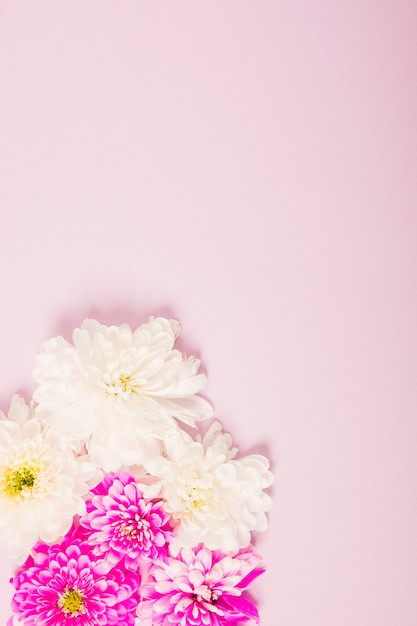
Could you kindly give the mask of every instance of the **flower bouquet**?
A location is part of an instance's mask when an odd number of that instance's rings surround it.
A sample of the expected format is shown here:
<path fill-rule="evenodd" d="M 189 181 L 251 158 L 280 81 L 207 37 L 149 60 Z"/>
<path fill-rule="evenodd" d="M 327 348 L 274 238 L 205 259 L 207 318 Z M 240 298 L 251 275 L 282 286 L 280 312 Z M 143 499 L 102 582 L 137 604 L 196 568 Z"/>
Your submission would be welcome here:
<path fill-rule="evenodd" d="M 263 570 L 260 557 L 251 543 L 251 532 L 266 530 L 271 499 L 264 491 L 273 481 L 267 458 L 255 454 L 241 457 L 218 421 L 211 423 L 204 436 L 197 433 L 196 423 L 212 416 L 212 406 L 199 395 L 207 377 L 198 372 L 200 363 L 173 347 L 181 329 L 178 322 L 159 317 L 151 319 L 133 332 L 127 324 L 107 327 L 89 318 L 73 333 L 73 344 L 58 336 L 40 345 L 33 376 L 38 385 L 29 405 L 15 395 L 7 415 L 0 413 L 0 544 L 17 563 L 9 626 L 91 626 L 152 624 L 156 626 L 222 626 L 260 620 L 257 609 L 245 591 Z"/>

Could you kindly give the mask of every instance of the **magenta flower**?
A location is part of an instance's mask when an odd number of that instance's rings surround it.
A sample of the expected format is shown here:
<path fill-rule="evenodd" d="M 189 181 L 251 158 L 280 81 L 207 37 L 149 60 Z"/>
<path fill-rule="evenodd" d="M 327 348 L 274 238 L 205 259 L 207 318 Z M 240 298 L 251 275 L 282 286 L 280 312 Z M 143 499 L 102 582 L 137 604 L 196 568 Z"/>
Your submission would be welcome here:
<path fill-rule="evenodd" d="M 151 619 L 153 626 L 223 626 L 245 622 L 251 619 L 259 623 L 259 616 L 256 607 L 242 594 L 248 586 L 264 569 L 257 567 L 261 558 L 254 553 L 251 546 L 241 551 L 232 558 L 217 550 L 213 552 L 201 545 L 191 549 L 182 549 L 177 558 L 168 557 L 167 562 L 155 562 L 150 569 L 150 581 L 142 587 L 141 593 L 143 600 L 140 606 L 140 614 L 145 618 Z"/>
<path fill-rule="evenodd" d="M 17 573 L 13 581 L 16 591 L 12 600 L 12 608 L 19 624 L 26 626 L 110 626 L 117 625 L 134 626 L 136 611 L 139 599 L 138 591 L 140 579 L 137 573 L 119 566 L 110 570 L 104 562 L 96 559 L 88 545 L 79 539 L 73 538 L 77 534 L 72 532 L 59 544 L 52 545 L 38 544 L 35 548 L 34 556 L 28 558 L 25 564 Z"/>
<path fill-rule="evenodd" d="M 150 559 L 165 559 L 167 552 L 167 544 L 173 536 L 169 522 L 169 517 L 162 509 L 161 503 L 156 503 L 144 500 L 140 491 L 133 477 L 126 472 L 119 472 L 113 476 L 108 474 L 99 486 L 93 490 L 94 495 L 91 501 L 87 502 L 87 514 L 80 519 L 80 524 L 91 532 L 88 538 L 89 544 L 93 546 L 94 554 L 103 558 L 112 566 L 124 559 L 124 565 L 131 569 L 137 569 L 139 565 L 138 560 L 143 557 Z"/>

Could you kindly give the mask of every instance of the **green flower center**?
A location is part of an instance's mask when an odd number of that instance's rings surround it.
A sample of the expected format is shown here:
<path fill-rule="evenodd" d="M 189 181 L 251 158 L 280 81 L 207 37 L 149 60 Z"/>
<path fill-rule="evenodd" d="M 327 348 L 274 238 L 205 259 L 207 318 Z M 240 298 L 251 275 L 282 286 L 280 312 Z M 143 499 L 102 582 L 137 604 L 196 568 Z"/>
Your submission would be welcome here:
<path fill-rule="evenodd" d="M 59 598 L 58 602 L 58 606 L 62 609 L 63 613 L 67 614 L 71 614 L 71 616 L 75 617 L 86 612 L 82 595 L 77 589 L 73 588 L 67 590 L 64 595 Z"/>
<path fill-rule="evenodd" d="M 19 495 L 25 489 L 31 489 L 34 487 L 36 479 L 39 473 L 39 467 L 32 465 L 23 465 L 14 470 L 10 470 L 5 477 L 5 489 L 8 494 L 12 496 Z"/>

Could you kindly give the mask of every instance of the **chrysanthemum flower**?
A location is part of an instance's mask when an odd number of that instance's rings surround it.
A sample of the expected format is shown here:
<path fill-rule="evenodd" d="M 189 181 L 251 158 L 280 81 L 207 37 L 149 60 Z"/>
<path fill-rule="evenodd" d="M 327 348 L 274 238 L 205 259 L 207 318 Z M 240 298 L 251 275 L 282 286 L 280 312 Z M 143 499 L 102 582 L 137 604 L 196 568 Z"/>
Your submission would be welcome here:
<path fill-rule="evenodd" d="M 33 398 L 39 403 L 39 415 L 76 442 L 86 442 L 93 461 L 107 471 L 115 471 L 122 465 L 133 465 L 141 462 L 143 456 L 161 451 L 157 441 L 168 430 L 177 426 L 174 417 L 193 426 L 195 421 L 212 415 L 211 405 L 196 395 L 205 384 L 206 376 L 198 373 L 199 363 L 197 359 L 186 357 L 173 347 L 179 332 L 179 323 L 163 318 L 152 319 L 133 332 L 127 324 L 107 327 L 93 320 L 85 320 L 80 329 L 75 330 L 73 336 L 74 346 L 60 336 L 43 343 L 37 356 L 34 377 L 39 384 Z"/>
<path fill-rule="evenodd" d="M 123 560 L 126 567 L 137 570 L 141 558 L 164 558 L 167 553 L 167 542 L 171 539 L 172 534 L 168 515 L 162 510 L 161 503 L 146 502 L 143 497 L 133 477 L 126 472 L 120 472 L 114 476 L 106 475 L 102 483 L 93 491 L 94 495 L 91 501 L 87 501 L 87 514 L 80 519 L 80 525 L 89 530 L 88 542 L 93 548 L 94 554 L 103 558 L 112 566 Z"/>
<path fill-rule="evenodd" d="M 33 414 L 32 408 L 26 405 L 21 397 L 13 396 L 8 418 L 0 411 L 0 546 L 6 548 L 10 557 L 22 562 L 37 541 L 53 542 L 66 533 L 72 524 L 73 515 L 85 513 L 85 502 L 83 498 L 100 479 L 101 475 L 89 461 L 82 457 L 75 456 L 68 440 L 40 422 Z"/>
<path fill-rule="evenodd" d="M 143 600 L 139 609 L 141 616 L 151 619 L 154 626 L 224 626 L 228 624 L 240 624 L 251 619 L 259 623 L 258 610 L 243 595 L 248 586 L 264 570 L 258 567 L 260 559 L 250 547 L 233 557 L 227 556 L 219 551 L 212 552 L 203 546 L 198 546 L 192 549 L 182 549 L 176 558 L 169 557 L 166 563 L 157 561 L 150 570 L 150 581 L 142 587 L 141 593 Z"/>
<path fill-rule="evenodd" d="M 19 625 L 26 626 L 106 626 L 133 626 L 139 597 L 138 590 L 140 579 L 137 573 L 119 566 L 109 570 L 101 560 L 97 560 L 88 544 L 76 538 L 71 532 L 61 544 L 52 545 L 38 544 L 33 555 L 16 575 L 13 581 L 16 591 L 12 600 L 12 609 Z"/>
<path fill-rule="evenodd" d="M 148 472 L 159 479 L 161 487 L 161 495 L 165 501 L 165 509 L 177 523 L 175 529 L 176 537 L 172 543 L 172 548 L 191 547 L 203 542 L 211 550 L 219 549 L 231 554 L 248 545 L 251 540 L 251 530 L 263 531 L 267 526 L 266 512 L 271 508 L 271 499 L 263 490 L 271 484 L 272 478 L 267 459 L 260 455 L 248 455 L 238 459 L 234 458 L 238 450 L 231 448 L 231 437 L 223 433 L 220 423 L 215 422 L 202 440 L 193 441 L 191 437 L 183 432 L 171 432 L 164 438 L 165 448 L 164 456 L 147 460 L 144 465 Z"/>

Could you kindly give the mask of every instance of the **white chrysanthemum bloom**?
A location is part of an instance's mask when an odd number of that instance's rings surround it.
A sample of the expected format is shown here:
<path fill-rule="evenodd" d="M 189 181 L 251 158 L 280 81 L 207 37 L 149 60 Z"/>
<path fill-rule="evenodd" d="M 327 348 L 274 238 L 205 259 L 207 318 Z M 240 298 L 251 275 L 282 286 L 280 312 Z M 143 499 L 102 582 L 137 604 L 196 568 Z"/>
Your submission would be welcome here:
<path fill-rule="evenodd" d="M 208 402 L 196 395 L 206 383 L 206 375 L 198 374 L 199 360 L 186 357 L 173 347 L 179 332 L 179 323 L 165 318 L 152 318 L 133 332 L 127 324 L 107 327 L 94 320 L 86 320 L 73 334 L 74 346 L 59 336 L 43 343 L 37 356 L 34 377 L 39 384 L 33 398 L 39 403 L 38 414 L 77 443 L 86 443 L 92 460 L 107 471 L 117 470 L 120 466 L 138 464 L 145 455 L 161 453 L 160 441 L 167 430 L 179 428 L 174 417 L 193 427 L 196 420 L 211 416 L 212 409 Z"/>
<path fill-rule="evenodd" d="M 183 547 L 192 547 L 202 542 L 211 550 L 219 549 L 232 555 L 251 542 L 251 531 L 264 531 L 267 526 L 266 512 L 271 508 L 271 499 L 263 490 L 271 484 L 272 478 L 267 459 L 261 455 L 250 455 L 235 459 L 237 449 L 231 447 L 232 443 L 230 435 L 224 434 L 220 422 L 215 422 L 202 440 L 198 436 L 196 442 L 187 434 L 180 431 L 168 433 L 164 440 L 166 454 L 158 458 L 151 458 L 144 463 L 145 469 L 159 479 L 166 510 L 178 524 L 175 529 L 176 538 L 171 545 L 174 552 Z"/>
<path fill-rule="evenodd" d="M 16 394 L 12 400 L 8 417 L 0 410 L 0 547 L 5 547 L 10 557 L 21 563 L 27 557 L 31 549 L 38 540 L 49 543 L 53 542 L 66 533 L 71 526 L 74 514 L 85 514 L 85 502 L 83 498 L 101 479 L 101 473 L 84 457 L 76 457 L 68 440 L 48 426 L 43 425 L 34 415 L 32 407 L 26 405 L 22 398 Z"/>

